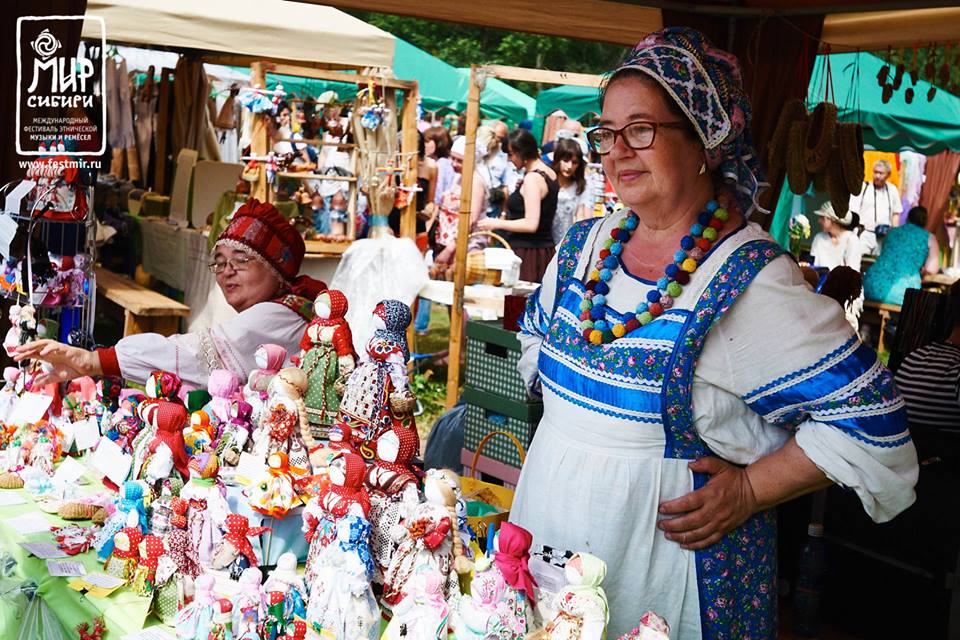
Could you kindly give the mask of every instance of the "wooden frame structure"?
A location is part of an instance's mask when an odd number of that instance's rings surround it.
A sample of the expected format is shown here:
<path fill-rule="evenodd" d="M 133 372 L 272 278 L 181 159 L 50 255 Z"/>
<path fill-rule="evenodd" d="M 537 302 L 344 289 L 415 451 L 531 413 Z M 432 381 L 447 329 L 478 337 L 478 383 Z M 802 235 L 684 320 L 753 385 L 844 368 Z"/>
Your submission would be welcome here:
<path fill-rule="evenodd" d="M 563 85 L 575 85 L 599 88 L 604 77 L 597 75 L 552 71 L 500 65 L 477 66 L 472 65 L 468 92 L 465 135 L 466 141 L 461 181 L 461 193 L 455 261 L 453 302 L 450 325 L 449 358 L 446 398 L 446 408 L 451 408 L 456 404 L 459 394 L 460 362 L 463 351 L 463 327 L 464 294 L 473 179 L 476 163 L 476 134 L 479 123 L 480 94 L 487 78 L 495 78 Z"/>
<path fill-rule="evenodd" d="M 251 81 L 254 86 L 266 87 L 266 72 L 322 80 L 349 83 L 371 83 L 391 92 L 403 91 L 405 95 L 398 123 L 402 134 L 399 154 L 403 159 L 403 184 L 417 184 L 417 146 L 416 107 L 418 100 L 418 82 L 380 76 L 369 73 L 350 73 L 313 67 L 257 61 L 251 64 Z M 304 172 L 281 172 L 277 177 L 304 180 L 337 180 L 349 183 L 348 212 L 348 237 L 355 239 L 355 227 L 358 184 L 357 173 L 359 151 L 354 144 L 351 148 L 351 169 L 353 176 L 328 176 Z M 266 156 L 272 148 L 266 114 L 257 114 L 253 127 L 253 137 L 251 143 L 251 155 L 261 157 Z M 350 244 L 319 241 L 306 241 L 307 254 L 322 256 L 340 256 Z M 401 216 L 400 236 L 414 239 L 416 234 L 416 200 L 413 197 Z M 272 190 L 266 179 L 265 171 L 261 171 L 257 182 L 252 185 L 251 195 L 259 200 L 268 201 L 272 199 Z"/>

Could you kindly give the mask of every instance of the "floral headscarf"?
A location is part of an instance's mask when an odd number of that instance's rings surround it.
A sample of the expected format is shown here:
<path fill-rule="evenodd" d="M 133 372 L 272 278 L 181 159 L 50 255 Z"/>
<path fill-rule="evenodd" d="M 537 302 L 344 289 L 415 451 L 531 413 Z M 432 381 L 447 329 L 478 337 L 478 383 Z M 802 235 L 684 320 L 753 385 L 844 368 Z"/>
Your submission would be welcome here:
<path fill-rule="evenodd" d="M 742 213 L 746 216 L 754 207 L 760 208 L 756 200 L 763 178 L 750 133 L 751 106 L 743 87 L 741 69 L 736 57 L 715 47 L 702 33 L 687 27 L 670 27 L 652 33 L 639 42 L 611 77 L 624 70 L 631 69 L 639 70 L 658 82 L 691 122 L 705 149 L 705 162 L 711 171 L 717 170 L 733 188 Z"/>
<path fill-rule="evenodd" d="M 374 314 L 383 320 L 385 328 L 376 330 L 373 336 L 395 343 L 402 351 L 405 363 L 410 357 L 406 342 L 406 330 L 411 321 L 411 314 L 409 306 L 398 300 L 387 299 L 380 302 L 374 310 Z"/>

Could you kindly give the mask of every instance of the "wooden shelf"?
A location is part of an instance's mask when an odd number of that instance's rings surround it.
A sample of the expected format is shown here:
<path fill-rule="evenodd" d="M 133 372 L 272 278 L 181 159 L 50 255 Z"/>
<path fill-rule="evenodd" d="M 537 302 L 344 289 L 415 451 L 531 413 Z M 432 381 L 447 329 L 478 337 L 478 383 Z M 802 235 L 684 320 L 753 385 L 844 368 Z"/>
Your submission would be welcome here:
<path fill-rule="evenodd" d="M 335 242 L 315 240 L 305 240 L 306 257 L 323 257 L 338 256 L 342 255 L 351 244 L 351 241 L 341 242 Z"/>

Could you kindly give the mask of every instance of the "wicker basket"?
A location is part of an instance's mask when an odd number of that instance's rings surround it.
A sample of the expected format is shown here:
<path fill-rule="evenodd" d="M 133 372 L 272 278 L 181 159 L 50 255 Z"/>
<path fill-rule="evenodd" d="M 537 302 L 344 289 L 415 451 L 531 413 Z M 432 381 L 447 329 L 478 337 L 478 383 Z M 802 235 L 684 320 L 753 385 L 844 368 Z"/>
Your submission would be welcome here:
<path fill-rule="evenodd" d="M 506 521 L 509 517 L 515 491 L 506 487 L 483 481 L 474 477 L 476 473 L 476 467 L 483 449 L 487 442 L 495 436 L 503 436 L 509 439 L 517 449 L 522 463 L 525 459 L 525 449 L 519 440 L 514 435 L 501 431 L 493 431 L 481 440 L 474 455 L 468 474 L 461 477 L 461 490 L 463 499 L 468 503 L 471 499 L 484 502 L 495 507 L 497 511 L 490 514 L 479 516 L 467 516 L 468 523 L 478 537 L 485 537 L 490 526 Z"/>
<path fill-rule="evenodd" d="M 483 249 L 469 251 L 466 258 L 466 267 L 465 284 L 484 284 L 498 286 L 501 284 L 501 270 L 487 269 L 485 265 L 485 261 Z M 500 236 L 490 231 L 480 231 L 470 234 L 470 238 L 485 235 L 490 237 L 496 240 L 506 248 L 512 250 L 508 242 Z"/>

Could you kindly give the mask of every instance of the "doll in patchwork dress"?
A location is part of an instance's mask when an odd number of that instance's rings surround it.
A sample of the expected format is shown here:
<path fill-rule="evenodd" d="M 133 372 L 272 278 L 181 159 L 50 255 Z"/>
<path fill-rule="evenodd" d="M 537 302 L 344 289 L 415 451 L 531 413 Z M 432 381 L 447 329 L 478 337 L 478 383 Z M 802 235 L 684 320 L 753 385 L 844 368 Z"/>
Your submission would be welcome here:
<path fill-rule="evenodd" d="M 555 607 L 558 612 L 552 621 L 546 625 L 544 638 L 551 640 L 601 640 L 605 635 L 605 628 L 609 618 L 609 611 L 606 595 L 601 585 L 606 573 L 606 565 L 600 558 L 588 553 L 577 553 L 567 563 L 564 568 L 567 585 L 557 596 Z"/>
<path fill-rule="evenodd" d="M 434 566 L 424 565 L 409 580 L 408 591 L 393 609 L 393 616 L 384 633 L 383 640 L 446 640 L 448 636 L 448 627 L 450 620 L 450 607 L 445 596 L 445 584 L 447 580 Z"/>
<path fill-rule="evenodd" d="M 232 629 L 232 604 L 230 600 L 221 597 L 214 604 L 210 630 L 208 634 L 207 640 L 233 640 L 234 637 Z"/>
<path fill-rule="evenodd" d="M 187 512 L 190 504 L 181 497 L 175 497 L 170 500 L 173 514 L 170 519 L 170 529 L 164 539 L 165 553 L 160 557 L 157 569 L 152 608 L 165 624 L 172 624 L 176 615 L 186 602 L 186 594 L 193 591 L 193 581 L 200 575 L 201 571 L 198 561 L 196 548 L 187 531 Z"/>
<path fill-rule="evenodd" d="M 470 583 L 471 594 L 462 596 L 452 604 L 451 627 L 455 640 L 496 640 L 506 633 L 501 605 L 506 587 L 506 583 L 499 571 L 491 571 L 492 560 L 483 555 L 476 560 L 475 573 Z"/>
<path fill-rule="evenodd" d="M 98 560 L 105 561 L 113 552 L 114 535 L 125 527 L 135 527 L 143 534 L 147 529 L 147 518 L 143 496 L 143 486 L 136 482 L 128 481 L 123 486 L 122 497 L 116 502 L 116 511 L 109 516 L 94 542 L 94 547 L 97 551 Z"/>
<path fill-rule="evenodd" d="M 282 593 L 284 602 L 283 613 L 285 624 L 289 624 L 295 617 L 304 618 L 306 614 L 305 606 L 306 590 L 303 579 L 297 574 L 297 556 L 290 552 L 284 552 L 277 560 L 277 565 L 271 573 L 264 584 L 264 591 L 271 593 Z"/>
<path fill-rule="evenodd" d="M 213 576 L 204 574 L 196 580 L 195 595 L 193 601 L 180 610 L 175 619 L 174 623 L 177 639 L 182 640 L 208 640 L 213 624 L 214 605 L 217 599 L 214 594 L 215 580 Z"/>
<path fill-rule="evenodd" d="M 162 539 L 154 535 L 147 535 L 142 538 L 138 546 L 139 562 L 132 579 L 132 587 L 138 595 L 147 597 L 152 595 L 156 585 L 159 561 L 165 550 Z"/>
<path fill-rule="evenodd" d="M 339 408 L 344 379 L 352 373 L 355 363 L 352 334 L 345 318 L 348 308 L 347 298 L 342 292 L 330 289 L 319 294 L 314 301 L 315 318 L 306 327 L 301 345 L 300 366 L 309 379 L 305 401 L 308 417 L 316 438 L 326 440 L 329 426 L 333 421 Z"/>
<path fill-rule="evenodd" d="M 109 575 L 128 582 L 132 579 L 139 562 L 139 544 L 142 538 L 142 534 L 139 529 L 128 527 L 122 529 L 113 536 L 113 545 L 111 554 L 104 563 L 104 572 Z"/>
<path fill-rule="evenodd" d="M 222 537 L 221 530 L 229 511 L 226 495 L 226 487 L 217 478 L 218 465 L 216 456 L 211 452 L 205 452 L 192 457 L 189 465 L 191 476 L 190 480 L 181 491 L 180 496 L 189 502 L 188 521 L 187 531 L 191 542 L 196 548 L 198 560 L 201 566 L 208 566 L 212 558 L 213 552 Z"/>
<path fill-rule="evenodd" d="M 239 462 L 240 454 L 247 449 L 252 429 L 252 406 L 244 400 L 237 400 L 231 404 L 229 422 L 224 425 L 219 439 L 216 445 L 216 453 L 219 459 L 222 473 L 224 467 L 234 468 Z"/>
<path fill-rule="evenodd" d="M 535 582 L 528 565 L 532 536 L 529 531 L 509 522 L 504 522 L 496 534 L 494 542 L 495 553 L 493 566 L 489 569 L 502 575 L 506 585 L 498 608 L 507 633 L 506 637 L 515 640 L 522 640 L 526 634 L 533 630 L 534 610 L 536 606 Z"/>
<path fill-rule="evenodd" d="M 328 468 L 331 483 L 327 490 L 309 501 L 303 513 L 303 531 L 309 545 L 305 571 L 305 582 L 310 587 L 316 578 L 317 562 L 322 550 L 332 542 L 337 534 L 337 522 L 348 515 L 368 519 L 371 510 L 370 497 L 364 485 L 366 466 L 361 456 L 349 453 L 335 455 Z"/>
<path fill-rule="evenodd" d="M 371 502 L 370 520 L 372 525 L 371 548 L 376 566 L 375 582 L 382 583 L 384 574 L 398 545 L 395 535 L 396 528 L 420 503 L 417 478 L 411 465 L 412 458 L 419 445 L 418 433 L 396 424 L 392 429 L 379 437 L 376 443 L 376 457 L 367 470 L 366 482 Z"/>
<path fill-rule="evenodd" d="M 174 560 L 179 572 L 190 579 L 195 579 L 202 572 L 199 562 L 198 551 L 193 539 L 190 534 L 188 527 L 188 513 L 190 506 L 189 500 L 179 496 L 171 499 L 170 508 L 173 513 L 170 520 L 170 530 L 165 537 L 165 544 L 168 556 Z"/>
<path fill-rule="evenodd" d="M 384 577 L 383 603 L 391 607 L 399 603 L 407 593 L 411 576 L 425 565 L 434 568 L 444 577 L 443 594 L 444 598 L 451 598 L 460 594 L 458 574 L 468 574 L 473 564 L 463 556 L 462 540 L 457 531 L 456 499 L 459 486 L 459 477 L 451 471 L 430 469 L 427 473 L 424 485 L 425 502 L 418 505 L 404 521 L 399 546 Z"/>
<path fill-rule="evenodd" d="M 307 611 L 307 621 L 323 636 L 344 640 L 374 640 L 378 637 L 380 613 L 371 585 L 374 567 L 369 547 L 370 523 L 360 516 L 347 515 L 337 520 L 335 540 L 320 551 L 314 563 L 314 579 L 310 587 L 310 596 Z"/>
<path fill-rule="evenodd" d="M 400 415 L 406 416 L 405 424 L 409 427 L 414 423 L 410 414 L 412 396 L 408 386 L 406 364 L 409 358 L 405 332 L 411 321 L 410 308 L 398 300 L 383 300 L 375 308 L 373 314 L 373 324 L 376 329 L 366 347 L 366 352 L 347 382 L 337 421 L 347 422 L 353 431 L 354 442 L 359 446 L 363 445 L 364 457 L 369 459 L 373 457 L 372 444 L 383 430 L 389 429 L 394 421 L 400 421 Z"/>
<path fill-rule="evenodd" d="M 289 462 L 286 454 L 282 452 L 271 453 L 267 460 L 267 469 L 245 491 L 252 509 L 266 516 L 283 519 L 293 509 L 301 505 L 303 501 L 295 485 L 295 478 L 292 466 Z"/>
<path fill-rule="evenodd" d="M 247 380 L 247 384 L 243 387 L 242 394 L 244 398 L 252 406 L 252 418 L 254 422 L 259 422 L 262 411 L 267 401 L 270 382 L 284 366 L 287 359 L 287 351 L 281 346 L 274 344 L 260 344 L 255 353 L 255 361 L 258 368 L 250 371 Z"/>
<path fill-rule="evenodd" d="M 281 452 L 288 456 L 291 469 L 296 477 L 302 477 L 310 474 L 310 465 L 307 451 L 315 446 L 310 429 L 303 397 L 307 389 L 307 378 L 305 372 L 295 368 L 285 368 L 274 377 L 270 385 L 270 395 L 261 418 L 260 427 L 254 435 L 254 446 L 253 453 L 265 459 L 272 453 Z"/>
<path fill-rule="evenodd" d="M 212 422 L 209 414 L 202 409 L 197 411 L 192 412 L 190 416 L 190 425 L 184 429 L 183 435 L 186 452 L 191 456 L 211 448 L 216 440 L 216 425 Z"/>

